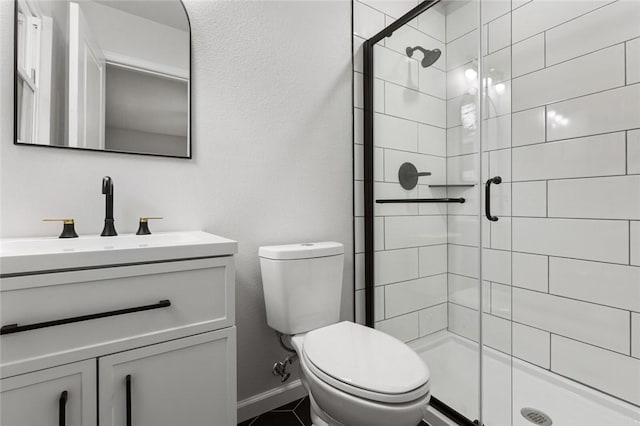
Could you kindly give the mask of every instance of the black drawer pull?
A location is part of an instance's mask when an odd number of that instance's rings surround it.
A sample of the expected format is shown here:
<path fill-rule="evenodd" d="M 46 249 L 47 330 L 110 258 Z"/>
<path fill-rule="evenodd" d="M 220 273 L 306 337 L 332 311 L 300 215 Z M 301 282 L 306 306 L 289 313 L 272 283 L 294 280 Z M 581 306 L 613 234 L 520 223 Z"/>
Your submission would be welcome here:
<path fill-rule="evenodd" d="M 130 426 L 132 425 L 131 414 L 131 375 L 127 375 L 126 378 L 126 426 Z"/>
<path fill-rule="evenodd" d="M 11 324 L 3 326 L 0 330 L 0 335 L 10 334 L 49 327 L 73 323 L 113 316 L 168 307 L 172 305 L 169 300 L 162 300 L 155 304 L 117 310 L 99 313 L 56 320 L 26 325 Z"/>
<path fill-rule="evenodd" d="M 68 393 L 65 389 L 61 394 L 59 398 L 59 426 L 66 426 L 66 405 L 68 398 Z"/>
<path fill-rule="evenodd" d="M 376 200 L 376 203 L 383 204 L 389 204 L 412 203 L 465 203 L 465 198 L 407 198 L 405 199 L 380 199 Z"/>

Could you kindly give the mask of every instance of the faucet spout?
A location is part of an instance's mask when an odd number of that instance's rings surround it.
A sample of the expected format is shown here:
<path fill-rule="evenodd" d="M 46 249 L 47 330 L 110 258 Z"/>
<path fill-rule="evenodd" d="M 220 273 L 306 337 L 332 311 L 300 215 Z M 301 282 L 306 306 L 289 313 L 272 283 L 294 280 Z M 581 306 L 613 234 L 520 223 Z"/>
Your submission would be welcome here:
<path fill-rule="evenodd" d="M 112 178 L 108 176 L 104 176 L 102 182 L 102 192 L 106 197 L 106 203 L 105 214 L 104 227 L 101 236 L 116 236 L 117 234 L 114 224 L 113 209 L 114 186 Z"/>
<path fill-rule="evenodd" d="M 102 182 L 102 194 L 108 194 L 112 195 L 113 193 L 113 181 L 111 177 L 109 176 L 104 176 Z"/>

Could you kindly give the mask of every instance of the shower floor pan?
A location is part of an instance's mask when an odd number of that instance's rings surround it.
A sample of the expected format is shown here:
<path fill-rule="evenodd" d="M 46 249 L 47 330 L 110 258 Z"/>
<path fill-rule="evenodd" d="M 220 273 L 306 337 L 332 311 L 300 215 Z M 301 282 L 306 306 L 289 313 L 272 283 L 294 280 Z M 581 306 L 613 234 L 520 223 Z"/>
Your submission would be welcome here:
<path fill-rule="evenodd" d="M 521 415 L 521 408 L 532 408 L 545 413 L 557 426 L 640 426 L 640 408 L 627 403 L 531 364 L 508 356 L 495 350 L 486 347 L 483 359 L 484 381 L 483 400 L 485 426 L 534 426 Z M 446 330 L 408 343 L 428 365 L 431 373 L 431 394 L 471 420 L 478 419 L 478 345 Z"/>

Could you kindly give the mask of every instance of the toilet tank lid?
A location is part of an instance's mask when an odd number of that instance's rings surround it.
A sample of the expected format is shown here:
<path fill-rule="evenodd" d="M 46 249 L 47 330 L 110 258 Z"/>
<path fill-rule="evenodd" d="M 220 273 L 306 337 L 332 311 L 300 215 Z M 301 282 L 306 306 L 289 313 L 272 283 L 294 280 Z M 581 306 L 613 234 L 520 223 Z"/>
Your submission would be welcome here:
<path fill-rule="evenodd" d="M 289 260 L 315 258 L 339 255 L 344 253 L 344 248 L 342 244 L 337 242 L 329 241 L 325 242 L 301 243 L 295 244 L 268 246 L 259 247 L 259 257 L 264 258 L 278 260 Z"/>

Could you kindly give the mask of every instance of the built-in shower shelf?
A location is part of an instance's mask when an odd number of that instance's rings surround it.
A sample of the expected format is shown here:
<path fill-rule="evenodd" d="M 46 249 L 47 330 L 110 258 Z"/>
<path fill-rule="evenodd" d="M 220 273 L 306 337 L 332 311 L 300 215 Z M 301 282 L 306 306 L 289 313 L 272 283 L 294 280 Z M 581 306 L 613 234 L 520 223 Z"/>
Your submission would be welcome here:
<path fill-rule="evenodd" d="M 474 184 L 429 184 L 428 186 L 432 188 L 464 188 L 477 186 Z"/>

